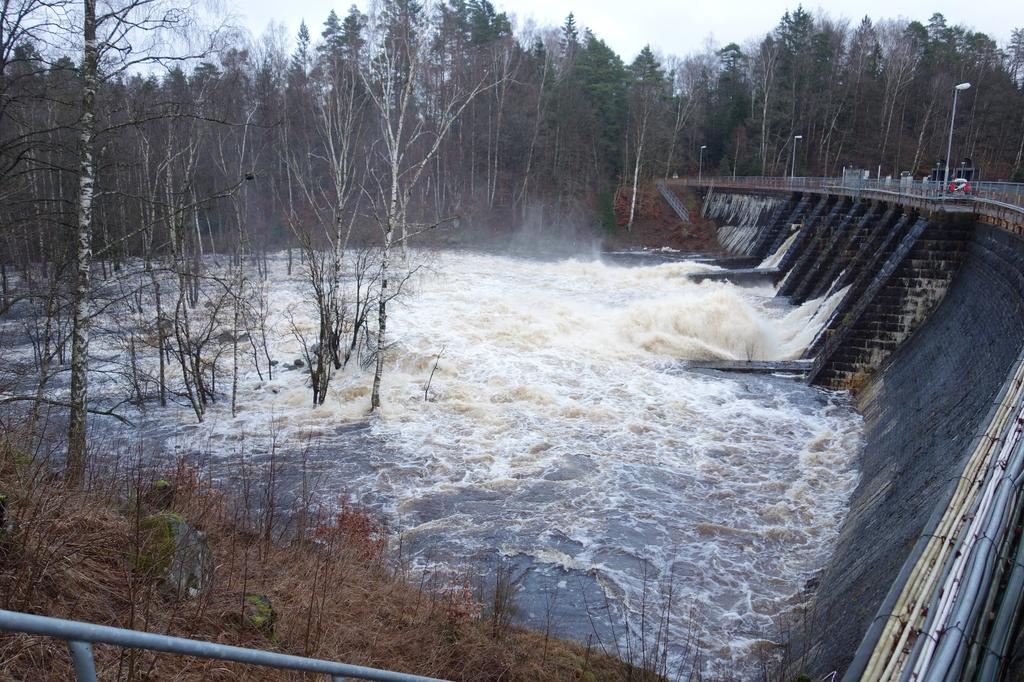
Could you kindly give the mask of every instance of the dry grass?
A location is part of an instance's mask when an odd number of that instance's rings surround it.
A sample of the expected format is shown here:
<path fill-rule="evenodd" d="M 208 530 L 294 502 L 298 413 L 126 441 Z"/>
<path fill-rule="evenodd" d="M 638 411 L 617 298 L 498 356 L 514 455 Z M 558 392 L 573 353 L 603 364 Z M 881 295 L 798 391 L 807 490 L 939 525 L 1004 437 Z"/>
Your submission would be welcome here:
<path fill-rule="evenodd" d="M 43 457 L 32 458 L 11 445 L 10 434 L 0 434 L 0 492 L 7 495 L 7 524 L 0 536 L 0 606 L 4 608 L 403 671 L 456 680 L 654 680 L 654 676 L 580 645 L 506 625 L 488 617 L 469 589 L 458 586 L 422 588 L 409 584 L 407 575 L 387 559 L 385 528 L 362 511 L 345 506 L 327 517 L 312 509 L 291 519 L 285 542 L 263 513 L 223 493 L 183 465 L 166 477 L 173 494 L 153 489 L 153 473 L 138 465 L 92 477 L 86 490 L 69 490 L 49 474 Z M 215 559 L 213 586 L 199 596 L 172 594 L 151 571 L 142 570 L 132 558 L 151 545 L 141 520 L 156 507 L 169 509 L 206 534 Z M 101 680 L 189 680 L 300 679 L 300 674 L 189 658 L 100 646 L 95 649 Z M 70 658 L 62 641 L 4 633 L 0 638 L 0 678 L 16 680 L 72 679 Z M 273 629 L 254 626 L 243 610 L 245 594 L 266 595 L 277 616 Z"/>

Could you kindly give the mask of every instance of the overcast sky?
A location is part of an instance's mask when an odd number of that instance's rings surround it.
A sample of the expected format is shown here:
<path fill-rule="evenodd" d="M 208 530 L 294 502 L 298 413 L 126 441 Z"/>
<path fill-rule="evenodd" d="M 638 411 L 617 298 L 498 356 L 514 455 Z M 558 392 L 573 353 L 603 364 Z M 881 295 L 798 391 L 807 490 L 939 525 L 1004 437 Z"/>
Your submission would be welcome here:
<path fill-rule="evenodd" d="M 784 12 L 797 6 L 797 0 L 573 0 L 492 0 L 497 8 L 514 16 L 518 28 L 531 18 L 539 25 L 560 25 L 569 12 L 574 12 L 580 25 L 588 27 L 607 42 L 628 62 L 646 43 L 662 53 L 683 55 L 699 49 L 710 36 L 720 45 L 734 41 L 742 44 L 747 38 L 758 37 L 775 27 Z M 818 2 L 810 0 L 803 6 L 811 12 L 822 10 L 831 16 L 858 20 L 866 14 L 874 19 L 903 17 L 924 22 L 935 12 L 942 12 L 950 24 L 962 24 L 987 33 L 1001 46 L 1007 44 L 1012 28 L 1024 26 L 1024 0 L 862 0 L 858 2 Z M 293 36 L 302 18 L 306 20 L 314 37 L 318 37 L 322 23 L 332 8 L 343 16 L 353 0 L 292 0 L 286 3 L 272 0 L 228 0 L 256 36 L 260 35 L 270 20 L 282 21 Z M 355 4 L 365 11 L 370 0 L 357 0 Z"/>

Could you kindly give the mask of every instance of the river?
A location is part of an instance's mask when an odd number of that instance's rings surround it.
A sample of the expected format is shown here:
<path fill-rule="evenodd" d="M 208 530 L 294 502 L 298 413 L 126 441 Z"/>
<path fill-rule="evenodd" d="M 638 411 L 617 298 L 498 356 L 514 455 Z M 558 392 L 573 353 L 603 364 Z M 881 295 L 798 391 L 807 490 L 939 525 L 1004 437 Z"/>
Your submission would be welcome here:
<path fill-rule="evenodd" d="M 487 573 L 501 559 L 521 577 L 518 619 L 541 628 L 553 617 L 555 633 L 580 638 L 599 637 L 606 644 L 623 630 L 602 608 L 607 600 L 634 622 L 660 608 L 668 584 L 674 601 L 669 640 L 673 655 L 684 655 L 684 642 L 699 637 L 704 671 L 753 676 L 762 640 L 779 637 L 778 620 L 806 599 L 805 586 L 833 549 L 854 486 L 862 423 L 847 395 L 809 387 L 791 378 L 688 370 L 684 359 L 777 359 L 797 357 L 835 303 L 816 300 L 794 310 L 775 305 L 771 287 L 743 288 L 717 282 L 692 283 L 686 276 L 710 266 L 681 260 L 607 259 L 538 260 L 467 252 L 417 253 L 419 268 L 390 310 L 391 340 L 381 416 L 367 420 L 370 375 L 353 366 L 334 378 L 326 404 L 312 410 L 305 372 L 280 366 L 272 381 L 243 371 L 237 418 L 220 405 L 199 425 L 185 406 L 157 413 L 158 431 L 170 451 L 189 452 L 199 447 L 228 459 L 240 450 L 266 451 L 270 437 L 283 453 L 308 452 L 327 495 L 341 494 L 386 516 L 404 552 L 418 568 Z M 312 332 L 314 321 L 299 271 L 288 277 L 283 257 L 272 261 L 270 302 L 273 356 L 284 362 L 301 355 L 291 328 Z"/>

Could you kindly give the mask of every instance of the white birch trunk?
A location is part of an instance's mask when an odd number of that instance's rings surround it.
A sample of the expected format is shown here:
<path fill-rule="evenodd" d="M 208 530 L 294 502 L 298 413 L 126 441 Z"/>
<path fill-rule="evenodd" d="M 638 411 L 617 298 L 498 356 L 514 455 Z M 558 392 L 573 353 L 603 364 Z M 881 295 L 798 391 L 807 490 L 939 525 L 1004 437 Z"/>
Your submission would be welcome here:
<path fill-rule="evenodd" d="M 634 223 L 635 211 L 637 200 L 638 182 L 647 124 L 648 113 L 645 112 L 639 132 L 635 164 L 634 168 L 632 194 L 629 218 L 627 226 L 627 230 L 631 230 Z"/>
<path fill-rule="evenodd" d="M 82 75 L 83 87 L 81 112 L 79 206 L 75 250 L 75 284 L 73 294 L 73 319 L 68 449 L 65 476 L 66 484 L 73 486 L 81 485 L 84 478 L 86 463 L 87 413 L 87 383 L 90 315 L 90 272 L 92 256 L 92 220 L 95 183 L 94 137 L 95 133 L 95 99 L 97 87 L 98 49 L 96 34 L 96 0 L 84 0 L 84 14 L 83 29 L 84 45 Z"/>
<path fill-rule="evenodd" d="M 394 232 L 394 225 L 398 211 L 398 162 L 396 154 L 393 161 L 391 178 L 392 182 L 386 229 L 383 236 L 381 258 L 381 277 L 378 307 L 378 329 L 375 370 L 371 395 L 371 412 L 380 409 L 380 390 L 384 366 L 386 343 L 387 305 L 390 294 L 389 287 L 389 272 L 392 240 Z"/>

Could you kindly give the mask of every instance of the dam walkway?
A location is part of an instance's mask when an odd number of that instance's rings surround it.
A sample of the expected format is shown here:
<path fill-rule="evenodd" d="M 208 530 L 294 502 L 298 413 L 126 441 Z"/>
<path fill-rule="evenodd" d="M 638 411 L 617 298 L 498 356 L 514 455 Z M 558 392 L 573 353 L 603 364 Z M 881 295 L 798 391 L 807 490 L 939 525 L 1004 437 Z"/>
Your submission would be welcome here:
<path fill-rule="evenodd" d="M 946 191 L 945 183 L 929 182 L 909 182 L 897 179 L 854 180 L 834 177 L 727 177 L 703 176 L 677 179 L 667 182 L 668 187 L 679 186 L 711 190 L 722 189 L 777 192 L 795 192 L 841 196 L 856 199 L 892 202 L 906 207 L 976 215 L 981 221 L 1001 226 L 1019 233 L 1024 232 L 1024 183 L 982 181 L 970 184 L 970 191 L 965 193 Z"/>

